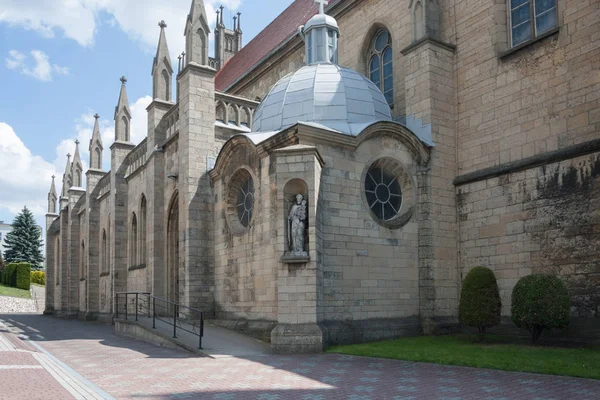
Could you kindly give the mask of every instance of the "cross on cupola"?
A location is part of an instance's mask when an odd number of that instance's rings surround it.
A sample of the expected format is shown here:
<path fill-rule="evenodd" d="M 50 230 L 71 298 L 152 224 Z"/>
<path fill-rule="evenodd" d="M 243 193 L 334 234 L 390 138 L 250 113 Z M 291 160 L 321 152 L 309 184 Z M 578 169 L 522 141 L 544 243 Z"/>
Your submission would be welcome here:
<path fill-rule="evenodd" d="M 324 14 L 325 12 L 325 5 L 326 7 L 329 3 L 329 1 L 327 0 L 313 0 L 316 1 L 314 2 L 319 4 L 319 12 L 320 14 Z"/>
<path fill-rule="evenodd" d="M 325 7 L 329 4 L 329 0 L 314 0 L 315 3 L 319 4 L 319 13 L 311 18 L 304 26 L 300 27 L 300 33 L 306 44 L 306 61 L 308 65 L 324 63 L 333 64 L 337 64 L 338 54 L 338 44 L 339 30 L 337 22 L 333 17 L 325 14 Z"/>

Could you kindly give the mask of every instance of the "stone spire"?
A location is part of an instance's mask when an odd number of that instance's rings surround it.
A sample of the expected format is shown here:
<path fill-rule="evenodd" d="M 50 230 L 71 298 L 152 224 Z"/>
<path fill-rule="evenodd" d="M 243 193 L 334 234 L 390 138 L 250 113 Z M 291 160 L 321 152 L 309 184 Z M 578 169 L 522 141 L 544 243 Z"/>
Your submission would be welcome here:
<path fill-rule="evenodd" d="M 76 187 L 82 187 L 83 183 L 82 179 L 83 173 L 83 167 L 80 156 L 79 145 L 80 142 L 77 140 L 75 140 L 75 152 L 71 166 L 71 171 L 72 185 Z"/>
<path fill-rule="evenodd" d="M 320 13 L 314 16 L 303 26 L 299 28 L 300 33 L 306 44 L 306 63 L 309 64 L 327 63 L 336 64 L 338 59 L 338 48 L 339 28 L 336 20 L 332 17 L 325 14 L 325 7 L 330 2 L 326 0 L 314 0 L 320 7 Z"/>
<path fill-rule="evenodd" d="M 160 35 L 156 55 L 154 59 L 152 70 L 153 82 L 153 98 L 165 101 L 171 101 L 172 95 L 171 91 L 173 70 L 171 63 L 171 59 L 167 43 L 165 31 L 167 25 L 164 21 L 160 21 L 159 25 L 160 29 Z"/>
<path fill-rule="evenodd" d="M 203 0 L 192 0 L 190 11 L 188 16 L 184 34 L 186 37 L 186 65 L 192 62 L 201 65 L 208 65 L 209 60 L 208 49 L 210 29 L 208 24 L 208 20 Z"/>
<path fill-rule="evenodd" d="M 71 173 L 71 166 L 72 164 L 70 160 L 71 154 L 67 154 L 67 161 L 64 174 L 63 173 L 62 188 L 61 197 L 68 197 L 68 191 L 71 186 L 72 186 Z"/>
<path fill-rule="evenodd" d="M 55 177 L 56 176 L 52 175 L 52 180 L 51 187 L 48 194 L 48 213 L 51 214 L 55 214 L 56 212 L 57 196 L 55 185 Z"/>
<path fill-rule="evenodd" d="M 115 122 L 115 141 L 124 142 L 130 142 L 130 135 L 131 113 L 128 103 L 128 99 L 127 95 L 126 86 L 127 79 L 124 76 L 120 78 L 121 84 L 122 82 L 118 103 L 115 109 L 115 114 L 114 118 Z"/>
<path fill-rule="evenodd" d="M 92 137 L 90 141 L 89 149 L 90 155 L 90 168 L 93 169 L 102 170 L 102 158 L 103 146 L 101 136 L 99 129 L 99 120 L 100 116 L 97 114 L 94 115 L 95 121 Z"/>

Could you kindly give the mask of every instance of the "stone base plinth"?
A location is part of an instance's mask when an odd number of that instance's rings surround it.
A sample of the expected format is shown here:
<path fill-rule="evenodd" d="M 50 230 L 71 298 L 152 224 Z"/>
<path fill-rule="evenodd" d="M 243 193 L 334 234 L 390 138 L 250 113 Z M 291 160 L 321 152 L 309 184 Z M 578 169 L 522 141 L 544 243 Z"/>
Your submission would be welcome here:
<path fill-rule="evenodd" d="M 323 352 L 324 346 L 324 334 L 322 328 L 316 324 L 280 324 L 275 327 L 271 333 L 271 343 L 272 351 L 277 354 L 317 353 Z"/>

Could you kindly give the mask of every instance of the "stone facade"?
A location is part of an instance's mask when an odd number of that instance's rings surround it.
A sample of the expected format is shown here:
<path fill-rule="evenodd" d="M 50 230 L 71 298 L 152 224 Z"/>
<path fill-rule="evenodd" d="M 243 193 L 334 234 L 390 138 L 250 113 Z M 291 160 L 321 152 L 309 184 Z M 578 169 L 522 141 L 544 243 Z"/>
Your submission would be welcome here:
<path fill-rule="evenodd" d="M 52 185 L 47 221 L 47 312 L 86 318 L 111 319 L 118 291 L 145 292 L 205 311 L 215 322 L 271 341 L 276 352 L 321 351 L 327 344 L 357 342 L 456 329 L 461 279 L 474 265 L 492 267 L 499 281 L 505 318 L 509 316 L 511 291 L 519 277 L 532 273 L 552 273 L 564 279 L 572 293 L 575 327 L 571 335 L 598 332 L 600 309 L 599 275 L 600 127 L 600 45 L 600 4 L 583 0 L 557 0 L 557 26 L 529 43 L 510 49 L 507 1 L 333 0 L 326 11 L 337 19 L 340 30 L 338 62 L 367 76 L 374 37 L 384 29 L 391 36 L 393 97 L 392 120 L 372 122 L 356 134 L 344 134 L 306 120 L 276 132 L 251 134 L 256 98 L 264 99 L 280 78 L 304 66 L 304 44 L 300 36 L 289 37 L 221 93 L 215 90 L 215 60 L 207 56 L 208 33 L 202 0 L 193 1 L 186 31 L 187 50 L 176 72 L 176 94 L 172 96 L 163 77 L 171 72 L 163 22 L 153 71 L 154 99 L 148 108 L 148 137 L 136 146 L 129 142 L 130 115 L 124 78 L 115 115 L 116 137 L 111 147 L 110 173 L 96 167 L 86 172 L 87 188 L 77 187 L 77 162 L 68 160 L 60 199 Z M 402 206 L 390 221 L 378 218 L 364 191 L 371 167 L 391 168 L 402 189 Z M 289 255 L 288 211 L 298 192 L 308 201 L 307 257 Z M 239 192 L 251 190 L 252 215 L 244 222 Z M 241 42 L 241 28 L 223 31 Z M 96 132 L 90 148 L 103 149 Z M 236 62 L 236 46 L 230 60 L 220 71 Z"/>

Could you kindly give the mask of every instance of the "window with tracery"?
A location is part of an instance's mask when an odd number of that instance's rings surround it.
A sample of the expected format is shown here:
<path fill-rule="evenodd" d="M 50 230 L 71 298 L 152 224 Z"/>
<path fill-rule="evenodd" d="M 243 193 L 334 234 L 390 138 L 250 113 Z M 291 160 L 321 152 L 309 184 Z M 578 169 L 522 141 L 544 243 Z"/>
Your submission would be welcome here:
<path fill-rule="evenodd" d="M 392 41 L 391 36 L 387 30 L 380 30 L 375 35 L 369 49 L 368 60 L 368 75 L 371 81 L 379 87 L 383 93 L 390 106 L 393 106 L 394 102 L 393 75 L 393 60 Z"/>

